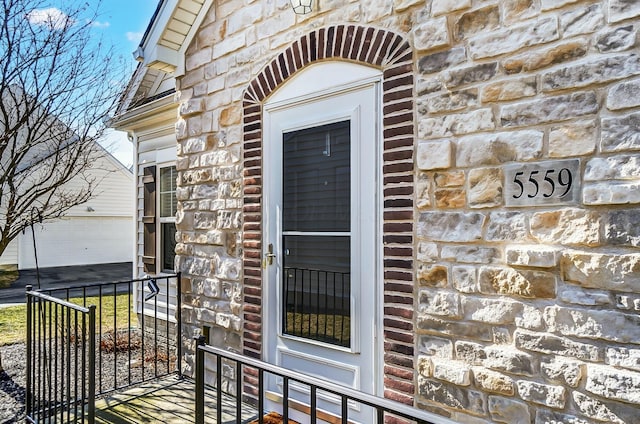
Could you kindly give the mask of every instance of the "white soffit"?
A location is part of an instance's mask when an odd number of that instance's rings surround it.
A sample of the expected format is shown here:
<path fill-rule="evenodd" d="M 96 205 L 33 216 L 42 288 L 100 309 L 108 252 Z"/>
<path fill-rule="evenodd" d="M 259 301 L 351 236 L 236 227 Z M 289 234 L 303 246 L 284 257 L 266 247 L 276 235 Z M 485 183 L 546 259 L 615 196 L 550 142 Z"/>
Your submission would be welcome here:
<path fill-rule="evenodd" d="M 151 39 L 145 47 L 145 66 L 169 73 L 182 73 L 184 68 L 184 53 L 193 35 L 203 18 L 206 11 L 211 4 L 213 0 L 178 0 L 167 2 L 165 11 L 158 16 L 159 23 L 162 32 L 156 40 Z M 172 13 L 167 19 L 165 13 Z"/>

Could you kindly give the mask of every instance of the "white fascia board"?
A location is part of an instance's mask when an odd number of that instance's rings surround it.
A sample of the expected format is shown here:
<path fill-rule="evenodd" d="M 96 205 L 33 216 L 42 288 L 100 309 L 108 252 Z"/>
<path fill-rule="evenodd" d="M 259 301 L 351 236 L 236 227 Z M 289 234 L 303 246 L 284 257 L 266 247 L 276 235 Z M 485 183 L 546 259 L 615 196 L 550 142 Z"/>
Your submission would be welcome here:
<path fill-rule="evenodd" d="M 186 37 L 182 45 L 179 50 L 179 57 L 178 64 L 174 72 L 174 76 L 177 77 L 181 76 L 185 74 L 185 61 L 186 51 L 194 38 L 210 8 L 213 4 L 213 0 L 205 0 L 202 5 L 191 28 Z"/>

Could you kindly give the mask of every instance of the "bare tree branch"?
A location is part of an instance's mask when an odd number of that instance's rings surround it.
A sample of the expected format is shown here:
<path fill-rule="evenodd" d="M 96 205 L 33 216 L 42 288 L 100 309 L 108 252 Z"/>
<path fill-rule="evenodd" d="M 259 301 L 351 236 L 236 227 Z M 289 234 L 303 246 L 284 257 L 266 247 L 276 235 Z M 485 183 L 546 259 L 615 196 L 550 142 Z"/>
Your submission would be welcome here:
<path fill-rule="evenodd" d="M 97 19 L 97 12 L 80 0 L 66 1 L 64 10 L 52 9 L 43 0 L 0 0 L 0 122 L 0 256 L 14 238 L 36 219 L 53 219 L 63 216 L 69 209 L 90 199 L 97 183 L 89 171 L 99 156 L 105 153 L 96 143 L 105 131 L 105 120 L 114 106 L 122 87 L 125 73 L 122 65 L 97 36 L 91 24 Z M 73 180 L 83 184 L 67 184 Z"/>

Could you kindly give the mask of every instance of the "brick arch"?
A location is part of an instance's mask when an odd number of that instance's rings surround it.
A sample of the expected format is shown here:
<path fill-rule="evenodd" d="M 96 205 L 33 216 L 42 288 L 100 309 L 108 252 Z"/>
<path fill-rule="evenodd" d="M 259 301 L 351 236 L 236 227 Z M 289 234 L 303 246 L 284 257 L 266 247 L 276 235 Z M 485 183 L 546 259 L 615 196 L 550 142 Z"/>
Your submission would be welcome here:
<path fill-rule="evenodd" d="M 243 96 L 243 144 L 244 158 L 243 249 L 244 283 L 243 312 L 244 319 L 243 340 L 244 355 L 260 357 L 262 353 L 262 272 L 261 263 L 262 245 L 262 130 L 263 102 L 287 79 L 306 66 L 317 61 L 344 60 L 375 67 L 383 72 L 383 174 L 384 309 L 384 396 L 408 404 L 413 404 L 414 382 L 414 347 L 413 222 L 414 188 L 413 53 L 408 41 L 403 37 L 387 30 L 368 27 L 337 25 L 312 31 L 293 43 L 269 63 L 248 86 Z"/>

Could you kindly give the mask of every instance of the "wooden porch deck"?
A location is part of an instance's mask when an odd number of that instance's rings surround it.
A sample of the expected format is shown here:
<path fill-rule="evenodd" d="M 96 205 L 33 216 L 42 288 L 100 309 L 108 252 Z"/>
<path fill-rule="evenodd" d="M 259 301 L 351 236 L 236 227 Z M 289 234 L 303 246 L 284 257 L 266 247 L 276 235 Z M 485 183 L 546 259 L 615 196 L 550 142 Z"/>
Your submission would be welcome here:
<path fill-rule="evenodd" d="M 96 401 L 96 423 L 105 424 L 128 424 L 151 423 L 182 424 L 195 423 L 195 384 L 192 380 L 180 379 L 172 375 L 106 397 Z M 229 397 L 223 404 L 223 419 L 221 423 L 216 423 L 216 411 L 217 407 L 213 393 L 205 393 L 205 422 L 215 424 L 236 423 L 235 410 L 235 401 Z M 257 410 L 246 404 L 243 408 L 242 424 L 257 418 Z"/>

